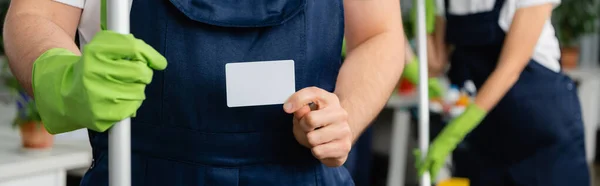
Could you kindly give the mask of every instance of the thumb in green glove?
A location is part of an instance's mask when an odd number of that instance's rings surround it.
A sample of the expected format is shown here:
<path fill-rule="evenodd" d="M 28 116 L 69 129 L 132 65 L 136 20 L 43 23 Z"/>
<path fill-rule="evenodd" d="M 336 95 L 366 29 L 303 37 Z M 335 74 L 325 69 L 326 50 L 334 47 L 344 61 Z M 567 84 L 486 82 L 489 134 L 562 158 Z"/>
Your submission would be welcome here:
<path fill-rule="evenodd" d="M 414 84 L 418 84 L 419 80 L 419 65 L 418 58 L 414 57 L 411 61 L 406 64 L 403 71 L 402 77 L 406 79 L 410 82 Z M 438 79 L 436 78 L 429 78 L 428 81 L 429 98 L 438 98 L 443 96 L 443 89 Z"/>
<path fill-rule="evenodd" d="M 60 48 L 50 49 L 43 54 L 34 62 L 33 75 L 33 86 L 36 103 L 43 122 L 49 132 L 53 134 L 71 131 L 81 128 L 87 128 L 101 132 L 105 131 L 115 123 L 128 117 L 133 117 L 145 98 L 144 89 L 152 80 L 153 70 L 161 70 L 166 68 L 167 64 L 166 59 L 159 53 L 141 40 L 134 38 L 132 34 L 125 35 L 109 31 L 100 31 L 95 36 L 83 49 L 82 56 L 78 56 L 67 50 Z"/>
<path fill-rule="evenodd" d="M 432 180 L 436 177 L 439 171 L 443 166 L 447 157 L 456 147 L 470 131 L 471 131 L 483 120 L 487 113 L 487 112 L 474 104 L 470 104 L 465 110 L 465 112 L 448 124 L 434 140 L 430 147 L 424 160 L 420 161 L 417 161 L 417 167 L 419 176 L 422 176 L 426 171 L 430 172 Z M 415 155 L 418 155 L 417 159 L 421 160 L 420 152 L 416 151 Z"/>

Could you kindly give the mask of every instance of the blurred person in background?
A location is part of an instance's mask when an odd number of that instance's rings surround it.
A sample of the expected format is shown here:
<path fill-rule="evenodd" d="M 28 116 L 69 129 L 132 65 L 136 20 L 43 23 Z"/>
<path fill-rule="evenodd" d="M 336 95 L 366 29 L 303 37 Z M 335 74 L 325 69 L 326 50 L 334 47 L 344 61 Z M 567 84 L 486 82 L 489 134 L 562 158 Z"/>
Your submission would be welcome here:
<path fill-rule="evenodd" d="M 385 104 L 399 78 L 403 68 L 402 60 L 404 43 L 399 0 L 366 1 L 354 0 L 279 0 L 245 1 L 173 0 L 169 1 L 147 0 L 133 0 L 131 8 L 131 34 L 125 35 L 106 30 L 106 8 L 104 0 L 20 0 L 11 2 L 4 29 L 6 50 L 12 70 L 22 85 L 34 96 L 43 121 L 48 131 L 54 134 L 88 128 L 94 161 L 81 182 L 85 186 L 108 185 L 108 130 L 114 123 L 132 116 L 132 181 L 134 186 L 161 185 L 337 185 L 354 185 L 345 167 L 340 167 L 346 160 L 352 145 Z M 296 86 L 302 89 L 292 95 L 284 105 L 228 108 L 225 101 L 225 63 L 244 61 L 261 61 L 279 59 L 295 59 Z M 348 55 L 342 65 L 340 55 L 344 33 L 347 40 Z M 317 103 L 317 110 L 313 110 L 307 105 L 311 102 Z M 81 43 L 73 42 L 77 33 Z"/>
<path fill-rule="evenodd" d="M 434 179 L 444 163 L 447 156 L 454 151 L 459 143 L 464 140 L 464 153 L 454 153 L 454 177 L 468 177 L 472 186 L 542 185 L 549 186 L 554 185 L 589 186 L 590 181 L 587 163 L 585 158 L 584 137 L 580 106 L 574 82 L 569 78 L 561 73 L 559 45 L 550 18 L 553 8 L 560 4 L 559 0 L 438 0 L 437 7 L 439 17 L 436 19 L 434 35 L 435 51 L 439 60 L 451 63 L 449 74 L 452 84 L 462 85 L 465 80 L 473 80 L 478 90 L 475 102 L 468 106 L 463 114 L 452 120 L 433 141 L 425 159 L 417 164 L 421 176 L 427 170 Z"/>

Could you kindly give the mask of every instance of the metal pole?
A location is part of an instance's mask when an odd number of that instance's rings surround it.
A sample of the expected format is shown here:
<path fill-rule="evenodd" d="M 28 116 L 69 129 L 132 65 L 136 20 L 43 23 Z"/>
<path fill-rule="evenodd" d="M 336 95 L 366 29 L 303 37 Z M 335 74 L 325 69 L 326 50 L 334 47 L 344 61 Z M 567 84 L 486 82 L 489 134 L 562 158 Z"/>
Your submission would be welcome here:
<path fill-rule="evenodd" d="M 418 20 L 417 26 L 418 52 L 418 56 L 420 60 L 419 67 L 419 139 L 419 147 L 422 155 L 421 159 L 423 160 L 427 154 L 429 143 L 429 110 L 428 81 L 428 66 L 426 37 L 425 8 L 425 0 L 417 0 L 417 16 Z M 431 186 L 431 182 L 429 172 L 425 172 L 420 181 L 420 186 Z"/>
<path fill-rule="evenodd" d="M 130 117 L 115 124 L 109 131 L 109 186 L 131 186 L 131 140 L 130 138 L 131 134 Z M 130 34 L 130 21 L 129 17 L 130 7 L 130 0 L 107 0 L 106 4 L 107 26 L 108 29 L 122 34 Z"/>

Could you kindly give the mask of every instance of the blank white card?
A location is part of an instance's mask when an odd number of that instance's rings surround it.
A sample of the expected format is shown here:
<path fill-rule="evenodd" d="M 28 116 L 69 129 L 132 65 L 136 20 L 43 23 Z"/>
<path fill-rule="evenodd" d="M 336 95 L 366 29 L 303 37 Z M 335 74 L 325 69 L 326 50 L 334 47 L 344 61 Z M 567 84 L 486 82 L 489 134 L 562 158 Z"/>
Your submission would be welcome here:
<path fill-rule="evenodd" d="M 229 63 L 225 65 L 226 77 L 226 81 L 227 103 L 228 107 L 234 107 L 253 106 L 266 105 L 283 104 L 295 91 L 295 72 L 293 60 L 283 60 L 279 61 L 242 62 L 234 63 Z"/>

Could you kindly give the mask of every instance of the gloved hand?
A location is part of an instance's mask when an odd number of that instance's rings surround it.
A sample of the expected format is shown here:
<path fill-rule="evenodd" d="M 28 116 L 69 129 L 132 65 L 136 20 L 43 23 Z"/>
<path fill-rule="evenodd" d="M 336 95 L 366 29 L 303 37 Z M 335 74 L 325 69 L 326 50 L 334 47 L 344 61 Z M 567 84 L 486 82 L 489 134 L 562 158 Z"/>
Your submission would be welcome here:
<path fill-rule="evenodd" d="M 456 147 L 470 131 L 471 131 L 483 120 L 487 113 L 487 112 L 475 104 L 471 104 L 466 108 L 464 113 L 449 123 L 440 133 L 429 147 L 427 155 L 423 161 L 417 161 L 417 167 L 419 176 L 423 175 L 426 170 L 430 173 L 432 180 L 436 177 L 439 171 L 443 166 L 447 157 Z M 421 159 L 419 151 L 416 151 L 417 160 Z"/>
<path fill-rule="evenodd" d="M 102 132 L 107 130 L 115 123 L 128 117 L 133 117 L 145 98 L 144 89 L 152 80 L 153 70 L 161 70 L 166 68 L 167 64 L 166 59 L 149 45 L 130 34 L 126 35 L 108 31 L 101 31 L 84 47 L 81 57 L 67 50 L 60 48 L 49 49 L 34 62 L 32 82 L 36 104 L 44 124 L 49 132 L 53 134 L 66 132 L 82 128 L 88 128 L 92 130 Z"/>
<path fill-rule="evenodd" d="M 414 84 L 418 84 L 419 78 L 419 64 L 418 59 L 414 56 L 413 60 L 405 65 L 402 75 L 402 77 L 406 79 L 410 82 Z M 443 96 L 443 89 L 438 79 L 436 78 L 429 78 L 428 81 L 429 98 L 438 98 Z"/>
<path fill-rule="evenodd" d="M 435 29 L 435 27 L 436 5 L 435 0 L 425 0 L 425 14 L 426 32 L 429 34 L 433 33 Z M 413 26 L 413 28 L 417 29 L 417 0 L 413 0 L 412 7 L 410 11 L 410 19 Z M 416 29 L 415 32 L 416 34 Z"/>

